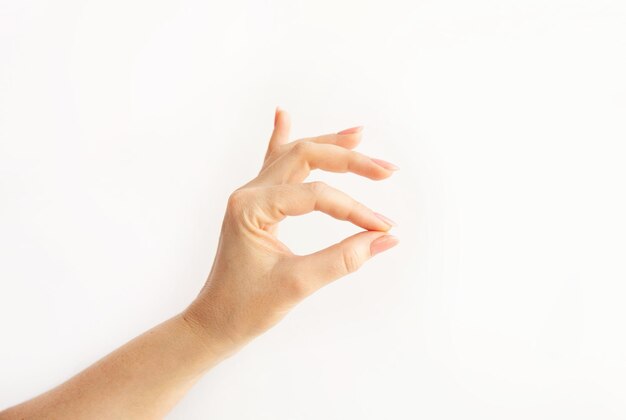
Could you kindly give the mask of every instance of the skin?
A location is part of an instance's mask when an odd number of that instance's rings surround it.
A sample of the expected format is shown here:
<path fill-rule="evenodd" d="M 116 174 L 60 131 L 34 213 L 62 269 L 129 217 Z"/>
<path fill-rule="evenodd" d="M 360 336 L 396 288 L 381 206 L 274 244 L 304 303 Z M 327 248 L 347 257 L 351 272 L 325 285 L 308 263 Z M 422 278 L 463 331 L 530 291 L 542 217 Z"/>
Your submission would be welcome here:
<path fill-rule="evenodd" d="M 302 183 L 313 169 L 335 172 L 350 172 L 375 180 L 387 179 L 398 168 L 385 161 L 370 158 L 354 151 L 361 138 L 361 126 L 336 133 L 288 142 L 290 123 L 287 113 L 277 108 L 273 131 L 262 168 L 257 177 L 231 194 L 229 199 L 214 264 L 205 285 L 195 300 L 181 313 L 139 336 L 54 389 L 0 413 L 0 419 L 146 419 L 163 418 L 198 379 L 219 362 L 235 353 L 252 339 L 275 325 L 299 302 L 323 286 L 358 269 L 371 257 L 396 245 L 398 240 L 387 233 L 394 223 L 352 199 L 348 195 L 320 182 Z M 365 230 L 336 244 L 312 254 L 302 256 L 293 254 L 276 236 L 279 222 L 288 216 L 300 215 L 319 210 L 335 218 L 351 222 Z"/>

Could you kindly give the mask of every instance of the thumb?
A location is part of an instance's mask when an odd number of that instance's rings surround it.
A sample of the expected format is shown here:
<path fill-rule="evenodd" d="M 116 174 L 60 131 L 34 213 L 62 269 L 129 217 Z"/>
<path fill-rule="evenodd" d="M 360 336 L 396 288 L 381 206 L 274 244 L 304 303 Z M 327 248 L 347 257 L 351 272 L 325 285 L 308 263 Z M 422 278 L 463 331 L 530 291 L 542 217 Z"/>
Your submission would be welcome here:
<path fill-rule="evenodd" d="M 289 114 L 285 111 L 277 107 L 275 112 L 274 125 L 274 129 L 269 142 L 267 151 L 266 158 L 279 146 L 287 143 L 289 139 L 290 125 L 290 119 Z"/>
<path fill-rule="evenodd" d="M 381 252 L 388 250 L 399 243 L 398 238 L 385 232 L 373 231 L 366 231 L 351 236 L 336 244 L 312 254 L 299 257 L 296 268 L 297 272 L 302 273 L 302 277 L 308 277 L 307 281 L 311 282 L 313 287 L 321 287 L 332 281 L 358 270 L 368 259 Z"/>

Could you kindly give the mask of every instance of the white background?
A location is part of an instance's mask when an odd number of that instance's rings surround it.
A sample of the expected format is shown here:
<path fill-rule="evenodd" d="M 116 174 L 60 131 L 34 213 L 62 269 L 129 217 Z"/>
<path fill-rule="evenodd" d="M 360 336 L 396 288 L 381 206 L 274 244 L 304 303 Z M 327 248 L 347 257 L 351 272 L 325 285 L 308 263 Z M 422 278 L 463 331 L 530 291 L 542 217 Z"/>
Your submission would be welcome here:
<path fill-rule="evenodd" d="M 313 174 L 396 220 L 402 245 L 308 299 L 275 328 L 208 374 L 171 413 L 170 419 L 333 419 L 614 419 L 626 417 L 626 203 L 623 184 L 626 179 L 626 2 L 619 0 L 258 1 L 0 1 L 0 406 L 12 405 L 52 387 L 141 332 L 181 310 L 194 298 L 210 269 L 227 194 L 257 173 L 272 125 L 276 104 L 292 112 L 294 139 L 365 124 L 362 152 L 391 161 L 403 168 L 392 179 L 376 183 L 350 175 Z M 299 254 L 320 248 L 356 231 L 354 227 L 317 214 L 287 221 L 281 236 Z"/>

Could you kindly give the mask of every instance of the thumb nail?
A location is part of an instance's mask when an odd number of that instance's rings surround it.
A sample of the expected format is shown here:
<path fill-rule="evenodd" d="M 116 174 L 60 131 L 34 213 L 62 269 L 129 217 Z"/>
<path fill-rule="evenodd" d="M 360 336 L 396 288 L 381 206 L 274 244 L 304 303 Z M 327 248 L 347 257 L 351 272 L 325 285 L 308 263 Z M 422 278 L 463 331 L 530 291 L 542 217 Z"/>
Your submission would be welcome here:
<path fill-rule="evenodd" d="M 362 131 L 363 127 L 364 126 L 357 126 L 355 127 L 349 128 L 338 132 L 337 134 L 342 135 L 353 134 Z"/>
<path fill-rule="evenodd" d="M 279 113 L 281 109 L 279 106 L 276 106 L 275 112 L 274 125 L 275 126 L 276 126 L 278 118 Z"/>
<path fill-rule="evenodd" d="M 383 235 L 374 240 L 370 245 L 370 253 L 372 257 L 377 254 L 385 251 L 395 246 L 399 243 L 399 239 L 392 235 Z"/>

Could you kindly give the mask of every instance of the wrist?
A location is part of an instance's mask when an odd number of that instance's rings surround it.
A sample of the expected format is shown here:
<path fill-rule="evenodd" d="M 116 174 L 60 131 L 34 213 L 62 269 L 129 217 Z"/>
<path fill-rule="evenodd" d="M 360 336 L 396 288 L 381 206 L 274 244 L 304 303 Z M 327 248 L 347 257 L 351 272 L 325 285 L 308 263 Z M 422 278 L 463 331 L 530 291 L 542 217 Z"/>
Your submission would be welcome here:
<path fill-rule="evenodd" d="M 229 357 L 238 351 L 244 345 L 246 341 L 235 336 L 232 331 L 227 331 L 223 323 L 219 322 L 219 318 L 211 316 L 204 311 L 199 311 L 197 306 L 202 305 L 195 301 L 181 313 L 179 317 L 187 330 L 197 341 L 200 349 L 206 356 L 209 361 L 217 363 L 220 361 Z"/>

